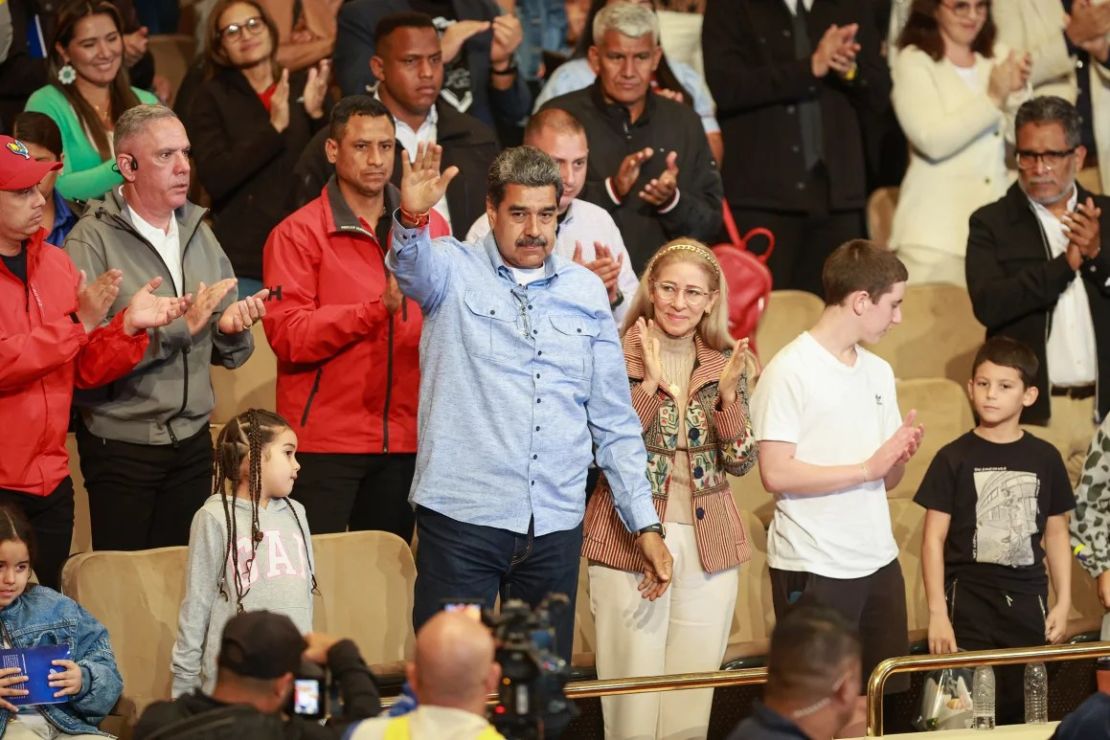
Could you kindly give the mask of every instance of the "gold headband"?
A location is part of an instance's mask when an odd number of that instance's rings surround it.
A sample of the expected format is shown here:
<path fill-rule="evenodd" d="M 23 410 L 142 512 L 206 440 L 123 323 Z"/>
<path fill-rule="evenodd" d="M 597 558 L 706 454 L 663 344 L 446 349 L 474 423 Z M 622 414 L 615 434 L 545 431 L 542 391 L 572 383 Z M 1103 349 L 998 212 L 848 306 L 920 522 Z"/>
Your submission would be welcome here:
<path fill-rule="evenodd" d="M 656 261 L 668 253 L 679 251 L 694 253 L 709 263 L 720 280 L 721 274 L 719 264 L 710 250 L 706 247 L 688 243 L 675 243 L 663 249 L 652 258 L 647 268 L 647 274 L 651 275 Z"/>

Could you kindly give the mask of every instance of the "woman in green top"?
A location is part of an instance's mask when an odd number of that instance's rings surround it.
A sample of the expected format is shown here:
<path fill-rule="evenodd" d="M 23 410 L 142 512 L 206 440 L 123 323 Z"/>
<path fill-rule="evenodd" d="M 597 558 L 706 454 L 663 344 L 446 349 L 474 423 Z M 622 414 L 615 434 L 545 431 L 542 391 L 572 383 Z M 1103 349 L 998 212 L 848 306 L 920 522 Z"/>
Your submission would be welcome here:
<path fill-rule="evenodd" d="M 115 168 L 112 134 L 115 122 L 124 111 L 142 103 L 158 103 L 157 98 L 149 92 L 131 87 L 123 61 L 122 23 L 115 7 L 107 1 L 91 2 L 79 0 L 66 3 L 58 12 L 56 28 L 49 59 L 49 84 L 34 92 L 27 102 L 26 110 L 44 113 L 56 122 L 62 134 L 65 163 L 62 173 L 57 179 L 56 188 L 66 198 L 84 200 L 100 197 L 113 186 L 122 183 L 122 178 Z"/>

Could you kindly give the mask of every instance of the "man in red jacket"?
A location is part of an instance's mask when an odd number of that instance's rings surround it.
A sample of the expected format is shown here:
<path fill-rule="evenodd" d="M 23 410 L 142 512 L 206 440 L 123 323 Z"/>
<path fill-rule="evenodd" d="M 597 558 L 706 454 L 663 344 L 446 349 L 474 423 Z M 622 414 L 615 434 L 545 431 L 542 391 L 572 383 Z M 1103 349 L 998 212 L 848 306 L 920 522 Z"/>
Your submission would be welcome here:
<path fill-rule="evenodd" d="M 118 293 L 123 273 L 110 269 L 89 284 L 83 271 L 79 273 L 66 253 L 47 244 L 42 223 L 45 201 L 36 185 L 50 172 L 61 168 L 61 162 L 37 162 L 21 141 L 0 135 L 0 419 L 9 429 L 0 463 L 0 503 L 12 503 L 24 510 L 36 533 L 38 544 L 32 564 L 40 582 L 57 589 L 61 567 L 69 553 L 74 517 L 74 495 L 65 443 L 74 385 L 85 388 L 104 385 L 126 374 L 142 357 L 149 341 L 145 329 L 163 325 L 184 313 L 187 298 L 156 298 L 152 292 L 161 281 L 156 277 L 136 293 L 125 310 L 106 326 L 100 326 Z"/>
<path fill-rule="evenodd" d="M 410 541 L 414 522 L 408 496 L 415 464 L 421 313 L 416 303 L 404 297 L 384 264 L 393 213 L 399 205 L 399 193 L 389 184 L 394 163 L 395 131 L 392 115 L 380 102 L 366 95 L 345 97 L 333 110 L 326 152 L 336 171 L 320 196 L 289 216 L 271 232 L 263 257 L 264 283 L 271 288 L 272 302 L 263 321 L 269 342 L 278 358 L 277 409 L 298 435 L 300 471 L 292 495 L 305 505 L 313 534 L 369 529 L 390 531 Z M 443 218 L 433 212 L 432 236 L 449 235 L 449 228 Z"/>

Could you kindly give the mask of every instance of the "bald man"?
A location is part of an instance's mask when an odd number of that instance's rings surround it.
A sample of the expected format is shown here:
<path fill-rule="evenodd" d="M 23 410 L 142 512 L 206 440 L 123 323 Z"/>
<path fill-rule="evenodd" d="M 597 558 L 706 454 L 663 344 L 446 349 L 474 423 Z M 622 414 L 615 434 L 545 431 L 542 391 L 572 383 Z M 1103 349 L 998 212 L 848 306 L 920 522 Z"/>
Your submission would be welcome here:
<path fill-rule="evenodd" d="M 414 658 L 406 667 L 407 679 L 417 697 L 419 706 L 414 712 L 398 717 L 381 717 L 363 721 L 352 730 L 351 740 L 377 740 L 388 737 L 445 740 L 505 740 L 486 719 L 486 697 L 496 690 L 501 674 L 500 666 L 494 661 L 495 645 L 488 629 L 475 619 L 462 613 L 441 612 L 426 622 L 417 634 Z"/>

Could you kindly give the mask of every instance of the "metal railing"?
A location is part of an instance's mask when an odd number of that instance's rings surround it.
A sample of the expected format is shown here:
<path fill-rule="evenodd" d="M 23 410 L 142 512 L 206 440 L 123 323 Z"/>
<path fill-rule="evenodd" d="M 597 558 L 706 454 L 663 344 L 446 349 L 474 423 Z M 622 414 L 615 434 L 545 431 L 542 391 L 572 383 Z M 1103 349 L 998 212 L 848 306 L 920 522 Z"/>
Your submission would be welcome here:
<path fill-rule="evenodd" d="M 937 670 L 949 668 L 973 668 L 979 665 L 1004 665 L 1034 662 L 1053 662 L 1110 657 L 1110 642 L 1089 642 L 1085 643 L 973 651 L 939 655 L 918 655 L 897 657 L 884 660 L 873 671 L 868 682 L 867 701 L 867 736 L 879 736 L 883 735 L 883 693 L 888 679 L 895 674 L 927 670 Z"/>

